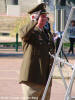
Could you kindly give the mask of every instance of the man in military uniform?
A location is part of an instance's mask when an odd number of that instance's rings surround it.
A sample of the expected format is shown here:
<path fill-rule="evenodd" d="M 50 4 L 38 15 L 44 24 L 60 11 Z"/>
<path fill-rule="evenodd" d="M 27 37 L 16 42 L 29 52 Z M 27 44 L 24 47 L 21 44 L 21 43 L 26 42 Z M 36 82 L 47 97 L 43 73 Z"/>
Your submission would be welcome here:
<path fill-rule="evenodd" d="M 45 9 L 46 6 L 45 3 L 42 3 L 40 4 L 32 10 L 28 12 L 27 16 L 31 16 L 30 17 L 25 17 L 30 19 L 25 19 L 28 20 L 28 23 L 25 24 L 20 30 L 20 34 L 23 44 L 23 49 L 24 53 L 22 65 L 20 71 L 20 81 L 19 81 L 22 86 L 24 94 L 25 100 L 28 98 L 30 100 L 37 100 L 35 99 L 41 100 L 41 98 L 43 94 L 44 89 L 48 78 L 49 73 L 51 69 L 53 59 L 50 64 L 49 48 L 49 46 L 46 40 L 47 40 L 46 36 L 43 30 L 43 27 L 46 23 L 47 19 L 46 14 L 47 16 L 47 13 Z M 45 98 L 45 100 L 50 100 L 50 94 L 51 88 L 51 84 L 50 84 L 47 94 Z"/>

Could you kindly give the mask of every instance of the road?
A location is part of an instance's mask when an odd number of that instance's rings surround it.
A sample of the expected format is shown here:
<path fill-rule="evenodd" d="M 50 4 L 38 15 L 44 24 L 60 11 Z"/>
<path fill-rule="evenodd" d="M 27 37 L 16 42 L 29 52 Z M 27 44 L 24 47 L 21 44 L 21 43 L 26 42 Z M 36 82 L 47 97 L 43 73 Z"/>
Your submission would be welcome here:
<path fill-rule="evenodd" d="M 18 82 L 19 78 L 19 73 L 22 61 L 22 55 L 21 56 L 7 56 L 9 52 L 10 55 L 10 51 L 8 50 L 9 51 L 2 51 L 4 50 L 0 51 L 0 55 L 2 52 L 6 52 L 7 55 L 6 56 L 2 56 L 1 54 L 0 59 L 0 100 L 23 100 L 23 95 L 21 86 Z M 53 79 L 53 83 L 52 87 L 51 98 L 50 100 L 64 100 L 65 93 L 66 91 L 64 87 L 63 83 L 61 79 Z M 74 83 L 72 93 L 73 96 L 75 96 L 75 81 Z M 11 51 L 12 53 L 17 54 L 13 52 L 15 51 Z M 67 84 L 68 82 L 70 80 L 67 80 Z M 19 54 L 19 52 L 18 51 L 17 55 Z M 20 52 L 21 55 L 22 53 L 23 52 Z"/>

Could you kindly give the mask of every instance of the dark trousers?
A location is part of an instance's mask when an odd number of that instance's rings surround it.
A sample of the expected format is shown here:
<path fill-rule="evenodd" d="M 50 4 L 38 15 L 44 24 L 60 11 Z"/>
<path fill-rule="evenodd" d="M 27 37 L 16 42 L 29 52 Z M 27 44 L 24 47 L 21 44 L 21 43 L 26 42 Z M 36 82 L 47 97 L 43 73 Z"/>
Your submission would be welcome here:
<path fill-rule="evenodd" d="M 56 52 L 57 52 L 60 42 L 61 39 L 59 37 L 56 41 Z"/>
<path fill-rule="evenodd" d="M 74 52 L 73 47 L 74 47 L 75 39 L 75 38 L 69 38 L 70 42 L 69 54 L 71 51 L 73 55 Z"/>

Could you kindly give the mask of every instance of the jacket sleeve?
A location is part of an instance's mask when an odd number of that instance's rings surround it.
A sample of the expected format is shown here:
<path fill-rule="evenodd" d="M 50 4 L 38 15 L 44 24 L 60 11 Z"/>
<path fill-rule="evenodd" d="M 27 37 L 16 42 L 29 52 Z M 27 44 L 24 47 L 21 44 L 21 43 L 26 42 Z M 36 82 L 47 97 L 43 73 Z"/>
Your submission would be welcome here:
<path fill-rule="evenodd" d="M 27 23 L 21 28 L 20 29 L 20 36 L 22 39 L 25 38 L 23 39 L 28 38 L 29 34 L 31 34 L 32 29 L 33 30 L 37 23 L 37 21 L 32 21 L 31 19 L 27 22 L 29 23 Z"/>

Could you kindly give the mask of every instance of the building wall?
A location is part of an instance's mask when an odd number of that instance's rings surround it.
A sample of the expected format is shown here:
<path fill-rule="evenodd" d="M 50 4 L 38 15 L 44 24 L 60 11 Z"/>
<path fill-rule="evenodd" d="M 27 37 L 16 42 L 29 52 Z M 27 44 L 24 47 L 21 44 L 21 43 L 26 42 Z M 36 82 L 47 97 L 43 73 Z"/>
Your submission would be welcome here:
<path fill-rule="evenodd" d="M 42 0 L 18 0 L 18 5 L 20 5 L 21 13 L 24 13 L 28 11 L 40 2 Z M 7 1 L 8 0 L 0 0 L 0 14 L 5 14 L 7 11 L 7 7 L 6 3 L 11 4 L 10 3 L 9 1 L 11 0 L 9 0 Z M 11 3 L 13 3 L 12 1 Z M 9 3 L 8 3 L 8 2 L 9 2 Z"/>
<path fill-rule="evenodd" d="M 21 13 L 24 13 L 28 11 L 36 5 L 37 5 L 38 1 L 37 3 L 38 0 L 19 0 L 19 4 L 21 8 Z"/>
<path fill-rule="evenodd" d="M 7 5 L 5 6 L 6 3 L 11 4 L 13 4 L 12 0 L 8 0 L 8 2 L 4 2 L 7 0 L 0 0 L 0 26 L 0 33 L 10 33 L 10 35 L 13 30 L 15 26 L 16 20 L 17 22 L 17 17 L 5 16 L 6 15 L 7 13 Z M 18 5 L 20 6 L 20 10 L 21 12 L 19 13 L 23 14 L 30 10 L 32 8 L 39 3 L 38 0 L 18 0 Z M 3 16 L 1 16 L 1 15 L 5 15 Z M 40 1 L 41 0 L 39 0 L 39 1 Z"/>
<path fill-rule="evenodd" d="M 4 14 L 6 11 L 5 0 L 0 0 L 0 14 Z"/>

